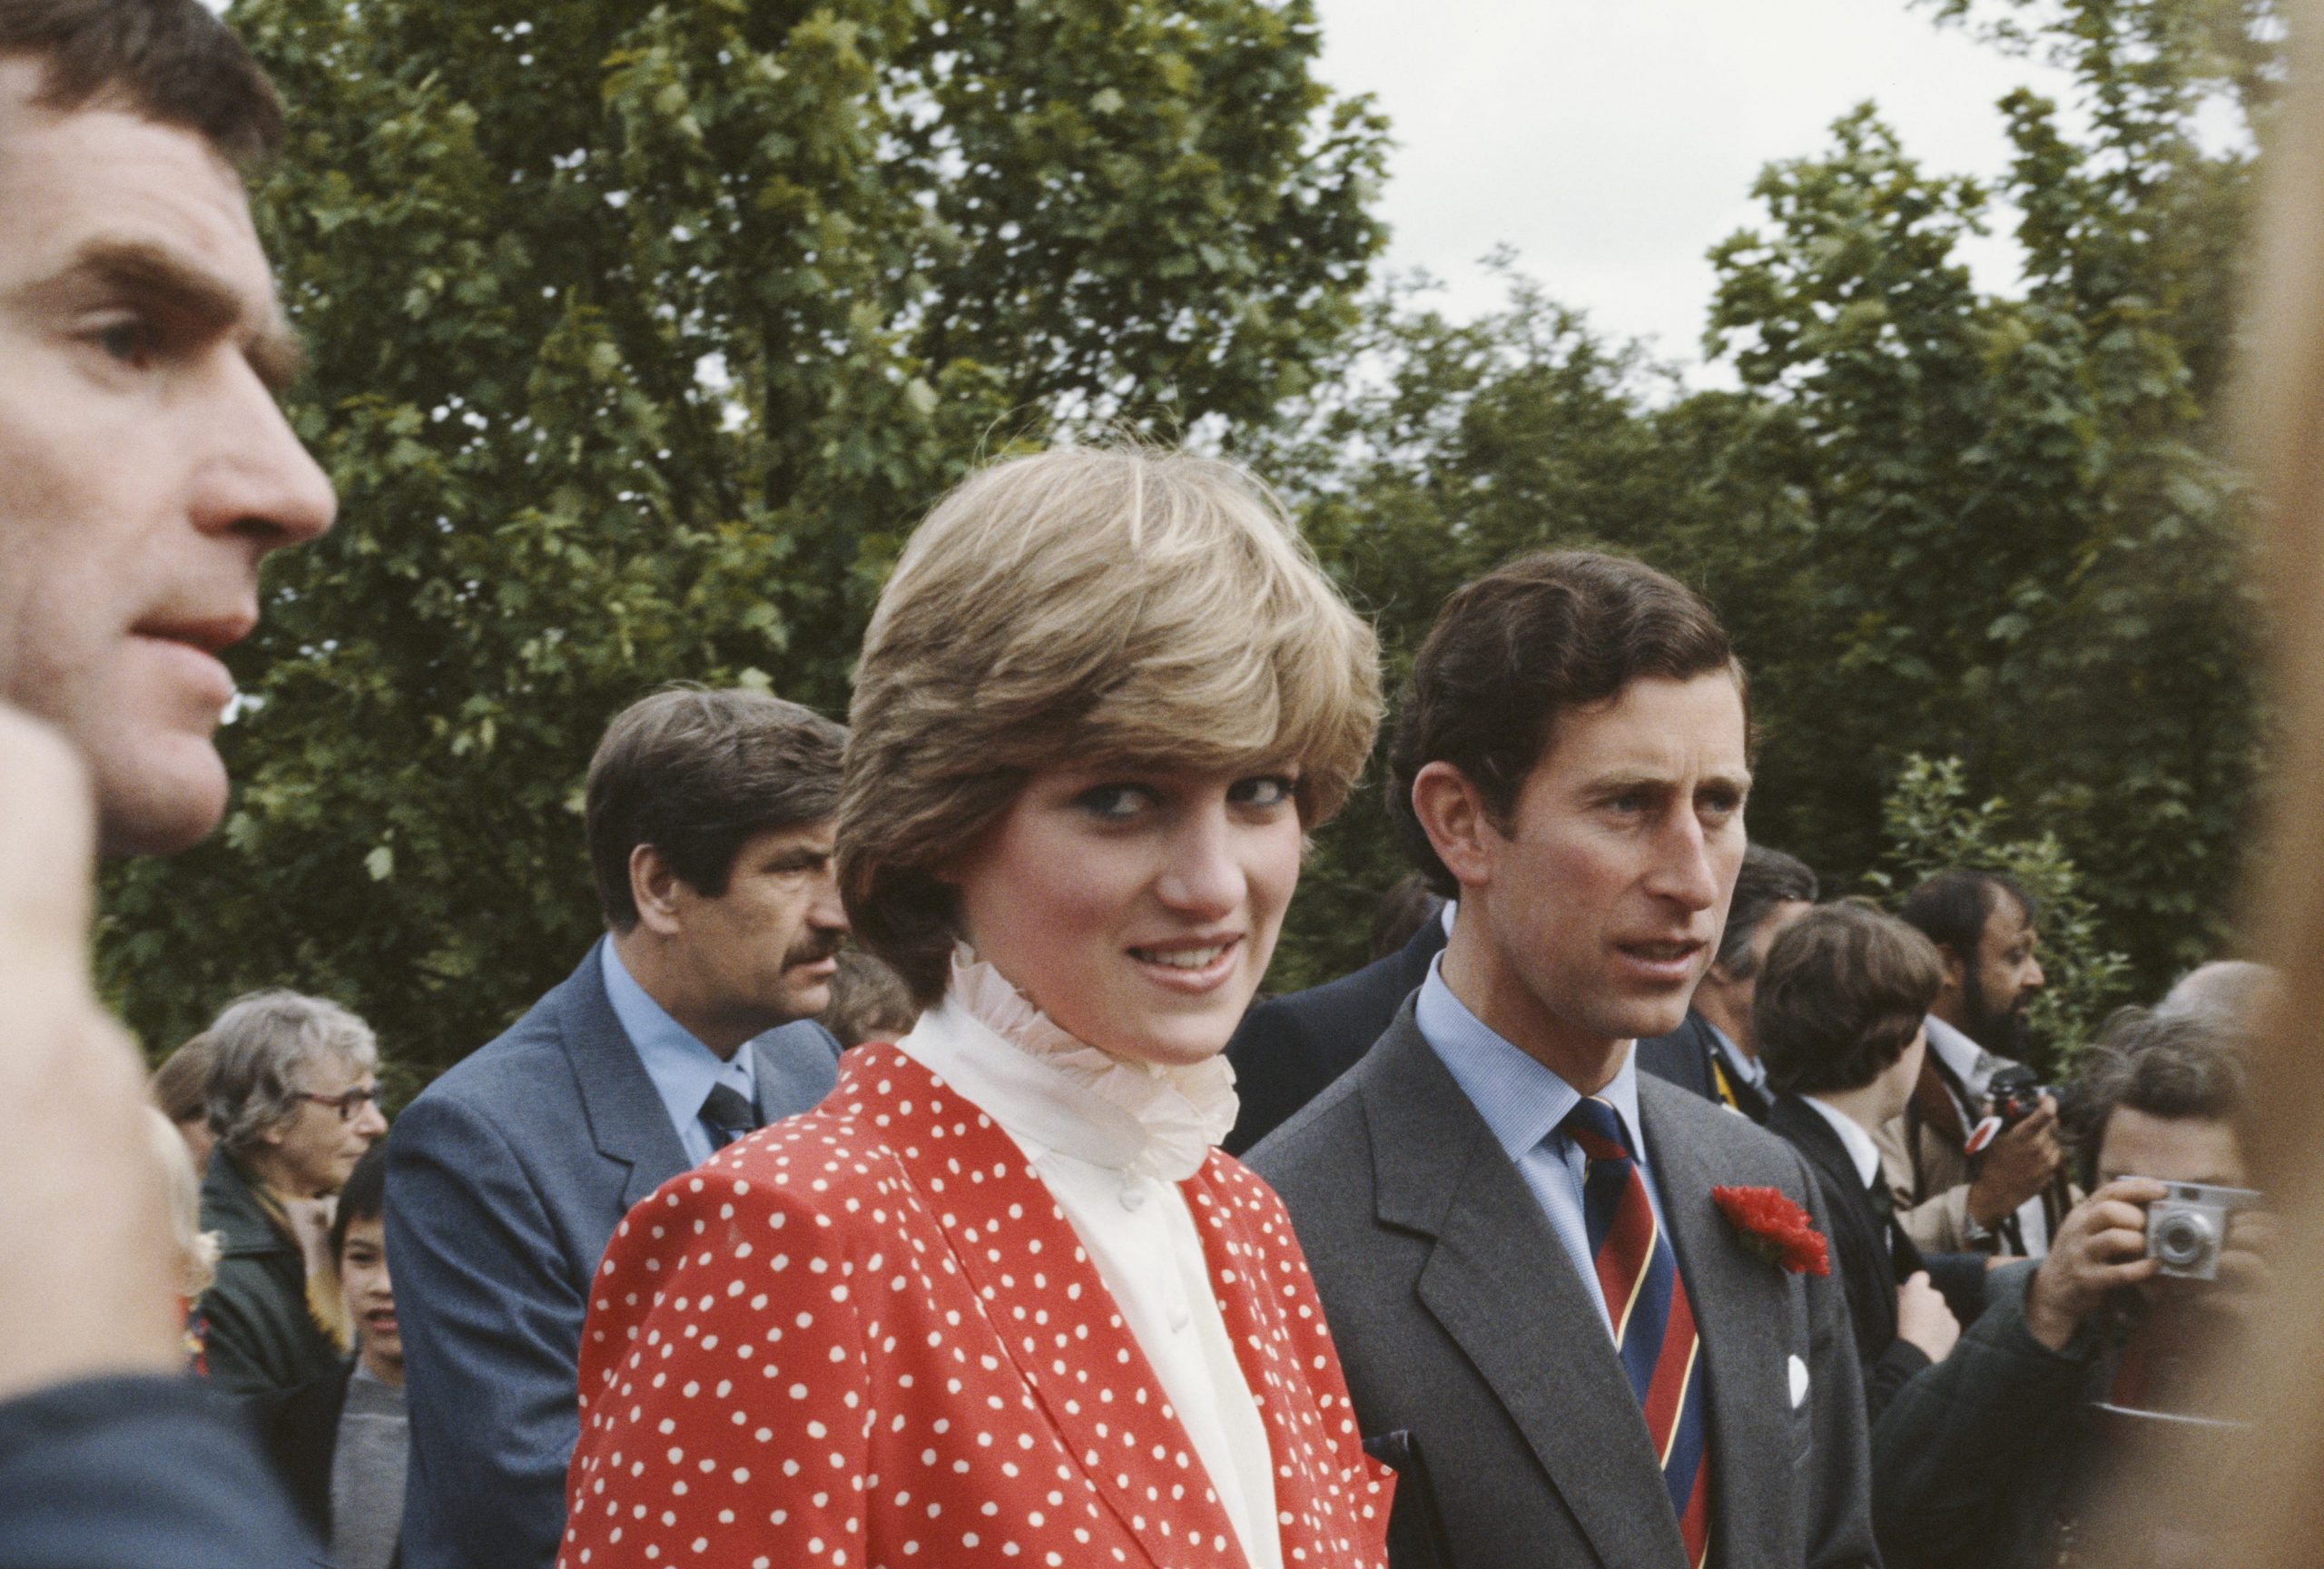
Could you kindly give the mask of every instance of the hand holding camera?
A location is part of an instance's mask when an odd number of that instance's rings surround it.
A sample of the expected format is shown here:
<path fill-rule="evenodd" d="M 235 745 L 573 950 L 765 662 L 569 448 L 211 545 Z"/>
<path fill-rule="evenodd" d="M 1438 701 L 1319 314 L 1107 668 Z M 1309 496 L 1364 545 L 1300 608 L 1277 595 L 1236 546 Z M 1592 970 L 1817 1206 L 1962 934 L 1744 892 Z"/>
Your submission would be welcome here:
<path fill-rule="evenodd" d="M 2051 1094 L 2035 1085 L 2031 1097 L 2008 1092 L 1997 1075 L 1994 1118 L 2001 1128 L 1983 1144 L 1977 1171 L 1967 1194 L 1969 1218 L 1982 1227 L 1993 1228 L 2046 1189 L 2063 1165 L 2063 1153 L 2058 1135 L 2057 1103 Z M 2014 1122 L 2004 1112 L 2014 1113 Z"/>
<path fill-rule="evenodd" d="M 2036 1339 L 2053 1351 L 2062 1351 L 2112 1290 L 2152 1279 L 2162 1264 L 2147 1251 L 2147 1206 L 2167 1195 L 2170 1184 L 2144 1178 L 2124 1177 L 2102 1185 L 2067 1216 L 2028 1289 L 2025 1304 L 2026 1324 Z"/>

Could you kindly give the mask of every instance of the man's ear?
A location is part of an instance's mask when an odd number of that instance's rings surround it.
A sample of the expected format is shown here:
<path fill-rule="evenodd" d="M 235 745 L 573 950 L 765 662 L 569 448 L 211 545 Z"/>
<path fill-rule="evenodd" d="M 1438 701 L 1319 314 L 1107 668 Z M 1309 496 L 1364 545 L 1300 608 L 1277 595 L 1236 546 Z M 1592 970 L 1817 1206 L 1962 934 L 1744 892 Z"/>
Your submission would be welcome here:
<path fill-rule="evenodd" d="M 1944 975 L 1943 991 L 1955 994 L 1966 994 L 1966 964 L 1949 944 L 1940 942 L 1935 944 L 1942 963 Z"/>
<path fill-rule="evenodd" d="M 1411 805 L 1440 861 L 1464 889 L 1489 883 L 1501 836 L 1479 789 L 1455 765 L 1441 760 L 1426 764 L 1413 778 Z"/>
<path fill-rule="evenodd" d="M 681 936 L 684 927 L 681 896 L 685 885 L 655 845 L 641 844 L 633 847 L 627 867 L 631 893 L 640 924 L 654 934 L 665 937 Z"/>

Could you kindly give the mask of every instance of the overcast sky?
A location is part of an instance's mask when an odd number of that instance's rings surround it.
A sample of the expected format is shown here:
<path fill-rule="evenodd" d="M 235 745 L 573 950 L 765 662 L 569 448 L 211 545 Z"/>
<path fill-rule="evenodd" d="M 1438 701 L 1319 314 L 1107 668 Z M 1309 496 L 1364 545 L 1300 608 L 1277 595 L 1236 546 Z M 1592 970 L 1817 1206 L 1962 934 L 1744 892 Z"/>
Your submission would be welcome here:
<path fill-rule="evenodd" d="M 1524 270 L 1613 337 L 1651 337 L 1660 357 L 1694 363 L 1712 281 L 1707 250 L 1759 216 L 1748 192 L 1764 163 L 1824 150 L 1831 121 L 1872 98 L 1926 168 L 1994 177 L 2009 161 L 1996 100 L 2023 83 L 2065 100 L 2066 79 L 2040 63 L 2004 55 L 1899 0 L 1316 0 L 1325 40 L 1322 76 L 1338 90 L 1372 93 L 1389 115 L 1397 144 L 1380 212 L 1393 226 L 1389 264 L 1426 269 L 1447 283 L 1446 306 L 1464 316 L 1497 302 L 1500 291 L 1475 264 L 1497 242 L 1515 246 Z M 1971 260 L 1987 287 L 2004 286 L 2013 274 L 2010 245 L 1984 241 Z"/>

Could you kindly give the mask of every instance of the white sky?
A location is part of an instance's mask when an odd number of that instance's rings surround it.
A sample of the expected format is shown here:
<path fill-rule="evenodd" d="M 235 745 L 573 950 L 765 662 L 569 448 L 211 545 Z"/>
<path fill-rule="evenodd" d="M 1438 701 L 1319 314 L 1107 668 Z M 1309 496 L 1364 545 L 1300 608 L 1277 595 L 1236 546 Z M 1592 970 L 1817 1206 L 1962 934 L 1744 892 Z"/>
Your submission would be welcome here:
<path fill-rule="evenodd" d="M 1397 145 L 1379 212 L 1393 227 L 1388 265 L 1425 269 L 1448 285 L 1441 305 L 1464 318 L 1498 303 L 1502 291 L 1475 263 L 1498 242 L 1516 247 L 1521 267 L 1609 336 L 1652 338 L 1658 357 L 1694 364 L 1714 278 L 1705 254 L 1716 242 L 1761 218 L 1748 190 L 1766 163 L 1825 151 L 1830 123 L 1866 98 L 1876 101 L 1914 156 L 1933 172 L 1994 177 L 2010 157 L 1996 101 L 2021 83 L 2069 102 L 2068 79 L 2038 61 L 2009 56 L 1898 0 L 1316 0 L 1325 44 L 1320 75 L 1336 90 L 1372 93 L 1389 116 Z M 2002 235 L 1978 242 L 1969 258 L 1983 286 L 2005 288 L 2014 277 L 2013 245 Z"/>

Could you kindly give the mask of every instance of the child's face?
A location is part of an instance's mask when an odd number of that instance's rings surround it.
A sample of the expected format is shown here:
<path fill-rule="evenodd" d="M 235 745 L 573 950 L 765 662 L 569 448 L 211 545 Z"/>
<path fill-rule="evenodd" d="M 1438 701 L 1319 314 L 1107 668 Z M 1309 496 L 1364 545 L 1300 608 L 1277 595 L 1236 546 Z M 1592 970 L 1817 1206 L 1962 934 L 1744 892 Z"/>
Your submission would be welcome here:
<path fill-rule="evenodd" d="M 360 1350 L 368 1362 L 383 1363 L 400 1370 L 403 1357 L 383 1238 L 383 1222 L 379 1217 L 353 1219 L 347 1228 L 338 1262 L 349 1314 L 356 1327 Z"/>

